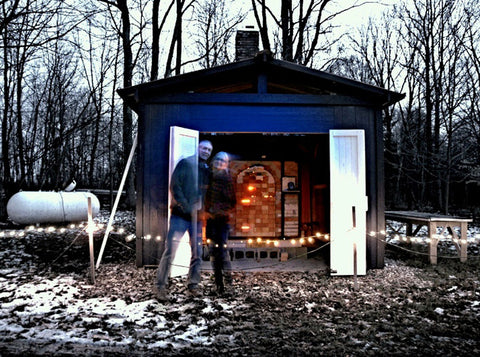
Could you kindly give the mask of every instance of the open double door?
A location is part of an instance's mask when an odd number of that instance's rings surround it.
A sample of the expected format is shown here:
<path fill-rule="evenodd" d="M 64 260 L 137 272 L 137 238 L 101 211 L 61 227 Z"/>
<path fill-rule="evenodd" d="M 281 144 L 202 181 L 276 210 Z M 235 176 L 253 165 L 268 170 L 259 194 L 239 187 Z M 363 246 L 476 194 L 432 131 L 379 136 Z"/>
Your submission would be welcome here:
<path fill-rule="evenodd" d="M 330 163 L 330 268 L 333 275 L 362 275 L 366 273 L 366 217 L 367 205 L 365 171 L 365 147 L 363 130 L 330 130 L 329 135 Z M 170 177 L 176 164 L 183 158 L 196 154 L 199 140 L 199 131 L 177 127 L 171 127 L 170 142 L 169 171 Z M 178 248 L 173 263 L 171 276 L 187 275 L 190 258 L 190 249 L 188 237 L 185 235 L 180 242 L 177 242 Z"/>

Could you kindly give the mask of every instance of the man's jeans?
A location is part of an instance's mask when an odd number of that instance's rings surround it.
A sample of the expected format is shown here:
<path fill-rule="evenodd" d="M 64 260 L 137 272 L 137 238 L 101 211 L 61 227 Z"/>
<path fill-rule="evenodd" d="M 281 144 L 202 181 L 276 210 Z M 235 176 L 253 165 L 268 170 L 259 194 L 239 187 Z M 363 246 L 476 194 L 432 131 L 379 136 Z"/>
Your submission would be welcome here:
<path fill-rule="evenodd" d="M 171 215 L 170 220 L 170 226 L 165 244 L 165 248 L 157 271 L 157 284 L 159 289 L 162 289 L 166 287 L 170 273 L 171 265 L 180 241 L 184 234 L 188 230 L 190 239 L 191 253 L 191 257 L 187 283 L 189 289 L 196 289 L 201 279 L 201 272 L 202 240 L 201 236 L 202 230 L 202 226 L 201 222 L 197 222 L 197 230 L 195 236 L 192 222 L 175 215 Z"/>

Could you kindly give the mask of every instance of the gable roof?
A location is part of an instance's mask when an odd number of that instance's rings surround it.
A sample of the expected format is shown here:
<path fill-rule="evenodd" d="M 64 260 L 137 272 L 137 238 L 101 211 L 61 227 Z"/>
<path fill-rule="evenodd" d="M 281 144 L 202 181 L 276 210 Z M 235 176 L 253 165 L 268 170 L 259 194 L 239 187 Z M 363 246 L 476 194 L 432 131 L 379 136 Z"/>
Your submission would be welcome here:
<path fill-rule="evenodd" d="M 118 90 L 119 94 L 127 103 L 131 107 L 136 110 L 144 95 L 153 96 L 167 94 L 192 93 L 259 93 L 282 94 L 339 95 L 349 96 L 362 99 L 368 102 L 382 107 L 391 105 L 404 98 L 405 94 L 398 93 L 350 79 L 281 60 L 274 59 L 268 52 L 262 51 L 253 58 L 216 67 L 187 73 L 180 75 L 149 82 Z"/>

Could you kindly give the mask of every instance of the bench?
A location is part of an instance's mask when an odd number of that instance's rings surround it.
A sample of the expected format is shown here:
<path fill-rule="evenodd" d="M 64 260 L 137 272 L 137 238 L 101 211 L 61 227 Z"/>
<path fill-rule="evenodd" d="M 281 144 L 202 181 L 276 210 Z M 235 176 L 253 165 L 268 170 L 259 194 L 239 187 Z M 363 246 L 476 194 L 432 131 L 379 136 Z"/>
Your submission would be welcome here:
<path fill-rule="evenodd" d="M 459 255 L 461 263 L 467 261 L 467 234 L 468 224 L 472 219 L 414 211 L 385 211 L 385 216 L 386 224 L 397 234 L 399 229 L 395 229 L 388 221 L 396 221 L 406 224 L 406 233 L 408 237 L 414 237 L 424 225 L 428 228 L 429 248 L 430 264 L 437 264 L 437 249 L 439 240 L 447 230 Z M 453 228 L 458 226 L 460 230 L 460 238 Z M 442 229 L 439 235 L 437 231 L 438 227 Z M 413 225 L 417 226 L 413 231 Z"/>

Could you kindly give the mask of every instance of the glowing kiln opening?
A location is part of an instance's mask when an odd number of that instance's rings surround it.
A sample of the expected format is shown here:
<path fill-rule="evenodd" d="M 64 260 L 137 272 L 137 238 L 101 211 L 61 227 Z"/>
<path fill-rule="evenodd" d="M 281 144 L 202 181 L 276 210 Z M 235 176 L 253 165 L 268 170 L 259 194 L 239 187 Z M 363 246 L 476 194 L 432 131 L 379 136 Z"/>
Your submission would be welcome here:
<path fill-rule="evenodd" d="M 242 170 L 237 176 L 236 185 L 237 203 L 235 215 L 235 229 L 234 236 L 244 237 L 251 236 L 274 237 L 276 234 L 276 204 L 277 198 L 276 181 L 273 175 L 263 166 L 259 165 L 255 165 Z"/>

